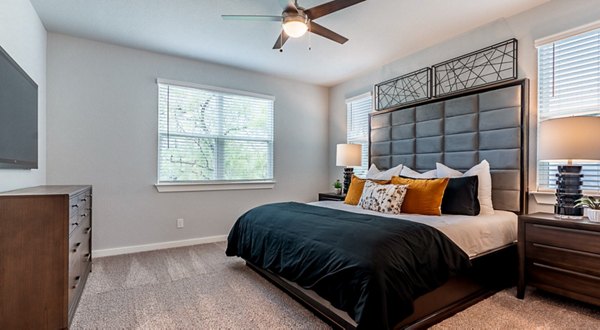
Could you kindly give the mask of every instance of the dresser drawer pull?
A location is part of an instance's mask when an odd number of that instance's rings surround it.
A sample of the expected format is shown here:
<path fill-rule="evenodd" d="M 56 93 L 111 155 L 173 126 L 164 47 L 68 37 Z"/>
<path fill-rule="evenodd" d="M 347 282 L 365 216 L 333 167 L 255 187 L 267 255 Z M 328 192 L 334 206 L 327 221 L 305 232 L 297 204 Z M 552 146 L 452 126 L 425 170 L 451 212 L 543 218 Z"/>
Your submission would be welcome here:
<path fill-rule="evenodd" d="M 533 265 L 539 267 L 548 269 L 560 272 L 579 276 L 583 277 L 597 281 L 600 281 L 600 277 L 595 276 L 578 272 L 564 269 L 556 267 L 546 265 L 537 263 L 534 262 Z"/>
<path fill-rule="evenodd" d="M 580 251 L 564 248 L 546 245 L 537 243 L 535 243 L 531 244 L 535 247 L 549 249 L 576 254 L 593 257 L 598 258 L 600 258 L 600 255 L 598 254 L 588 252 Z"/>
<path fill-rule="evenodd" d="M 91 259 L 91 255 L 92 254 L 88 253 L 84 255 L 85 259 L 83 259 L 87 262 L 89 262 Z"/>
<path fill-rule="evenodd" d="M 87 215 L 87 213 L 82 214 L 79 216 L 83 217 L 86 217 Z"/>
<path fill-rule="evenodd" d="M 76 289 L 78 285 L 80 280 L 80 276 L 76 276 L 75 279 L 75 283 L 72 287 L 72 289 Z"/>
<path fill-rule="evenodd" d="M 75 204 L 70 206 L 73 208 L 78 208 L 79 206 L 80 205 Z"/>
<path fill-rule="evenodd" d="M 81 245 L 81 242 L 79 242 L 74 245 L 74 249 L 70 250 L 74 253 L 75 253 L 80 245 Z"/>
<path fill-rule="evenodd" d="M 533 226 L 538 228 L 554 230 L 559 231 L 570 232 L 583 234 L 600 236 L 600 232 L 598 232 L 588 231 L 575 229 L 558 227 L 545 225 L 533 224 Z"/>
<path fill-rule="evenodd" d="M 83 202 L 87 201 L 87 198 L 84 198 L 79 201 L 82 201 Z"/>
<path fill-rule="evenodd" d="M 91 227 L 89 227 L 87 228 L 86 229 L 85 233 L 86 235 L 90 233 L 91 229 Z"/>
<path fill-rule="evenodd" d="M 71 225 L 73 226 L 77 226 L 80 224 L 77 222 L 72 222 Z"/>

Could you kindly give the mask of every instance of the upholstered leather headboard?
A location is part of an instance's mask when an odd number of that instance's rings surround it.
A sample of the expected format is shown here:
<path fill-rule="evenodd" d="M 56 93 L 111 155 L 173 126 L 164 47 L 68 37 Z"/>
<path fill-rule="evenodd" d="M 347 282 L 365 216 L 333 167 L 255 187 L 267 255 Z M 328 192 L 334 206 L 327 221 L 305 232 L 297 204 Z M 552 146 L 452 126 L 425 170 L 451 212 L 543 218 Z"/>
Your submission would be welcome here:
<path fill-rule="evenodd" d="M 529 85 L 526 79 L 502 84 L 444 98 L 428 100 L 415 105 L 384 111 L 372 113 L 370 119 L 370 162 L 385 170 L 401 163 L 420 171 L 435 169 L 435 163 L 439 162 L 456 169 L 464 171 L 486 159 L 490 164 L 493 188 L 492 195 L 494 209 L 526 213 L 528 122 L 528 103 Z"/>

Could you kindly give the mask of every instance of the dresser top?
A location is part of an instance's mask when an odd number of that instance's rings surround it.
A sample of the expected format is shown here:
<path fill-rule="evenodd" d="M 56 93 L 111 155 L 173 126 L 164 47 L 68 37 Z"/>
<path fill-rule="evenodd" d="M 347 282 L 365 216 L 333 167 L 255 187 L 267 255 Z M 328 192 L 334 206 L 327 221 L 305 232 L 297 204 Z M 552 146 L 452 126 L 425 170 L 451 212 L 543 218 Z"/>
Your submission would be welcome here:
<path fill-rule="evenodd" d="M 39 186 L 9 191 L 1 193 L 0 192 L 0 196 L 12 196 L 35 195 L 75 195 L 91 187 L 90 185 L 42 185 L 44 186 Z"/>

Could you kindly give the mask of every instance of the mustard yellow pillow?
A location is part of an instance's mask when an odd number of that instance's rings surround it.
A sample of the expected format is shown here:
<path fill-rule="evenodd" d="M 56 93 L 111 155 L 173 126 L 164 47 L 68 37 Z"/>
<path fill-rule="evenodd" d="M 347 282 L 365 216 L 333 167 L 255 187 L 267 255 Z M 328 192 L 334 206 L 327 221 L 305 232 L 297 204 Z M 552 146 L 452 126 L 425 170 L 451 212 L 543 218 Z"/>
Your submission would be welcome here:
<path fill-rule="evenodd" d="M 409 213 L 427 215 L 441 215 L 441 205 L 444 193 L 445 190 L 448 184 L 449 178 L 429 179 L 413 179 L 394 176 L 391 181 L 392 184 L 408 185 L 408 189 L 401 207 L 402 213 Z"/>
<path fill-rule="evenodd" d="M 362 179 L 357 177 L 353 175 L 350 186 L 349 185 L 348 191 L 345 198 L 344 203 L 351 205 L 356 205 L 359 203 L 364 187 L 365 183 L 368 179 Z M 368 180 L 380 184 L 388 184 L 391 182 L 388 180 Z"/>

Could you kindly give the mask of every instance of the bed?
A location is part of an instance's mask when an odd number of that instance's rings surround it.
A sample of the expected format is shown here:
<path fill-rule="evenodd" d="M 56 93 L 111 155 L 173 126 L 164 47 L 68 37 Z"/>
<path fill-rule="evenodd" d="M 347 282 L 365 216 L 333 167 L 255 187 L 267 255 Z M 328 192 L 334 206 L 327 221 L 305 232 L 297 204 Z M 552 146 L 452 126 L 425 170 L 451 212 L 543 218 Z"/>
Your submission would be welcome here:
<path fill-rule="evenodd" d="M 301 244 L 299 238 L 289 237 L 282 241 L 285 231 L 275 232 L 270 228 L 258 230 L 260 226 L 231 230 L 227 254 L 245 257 L 248 266 L 274 283 L 336 328 L 420 328 L 432 325 L 490 295 L 513 282 L 516 277 L 516 214 L 526 213 L 527 157 L 528 80 L 518 80 L 447 97 L 429 100 L 406 107 L 373 113 L 370 119 L 370 162 L 385 170 L 401 163 L 419 171 L 434 170 L 436 161 L 460 170 L 466 170 L 485 159 L 490 163 L 493 184 L 492 195 L 495 213 L 487 218 L 475 217 L 442 216 L 437 218 L 401 215 L 416 233 L 427 232 L 427 236 L 443 233 L 442 237 L 421 243 L 427 245 L 438 244 L 431 254 L 444 254 L 447 264 L 439 265 L 426 254 L 418 257 L 431 262 L 432 272 L 442 274 L 424 285 L 408 280 L 404 281 L 416 287 L 399 287 L 398 292 L 410 291 L 413 296 L 408 308 L 404 299 L 377 301 L 374 306 L 364 307 L 370 323 L 357 323 L 355 319 L 365 320 L 344 302 L 349 300 L 358 305 L 367 303 L 348 294 L 342 299 L 330 292 L 335 290 L 307 284 L 306 279 L 318 276 L 308 271 L 318 269 L 312 264 L 323 259 L 318 256 L 302 269 L 293 264 L 282 267 L 271 267 L 285 263 L 279 259 L 265 263 L 264 259 L 277 254 L 268 253 L 275 248 L 267 235 L 277 235 L 279 247 Z M 285 213 L 289 210 L 297 208 L 320 219 L 339 217 L 338 223 L 342 223 L 343 217 L 366 221 L 366 216 L 375 219 L 380 232 L 404 229 L 389 227 L 392 219 L 363 212 L 339 202 L 318 202 L 306 207 L 292 203 L 275 207 L 265 213 L 251 215 L 266 228 L 271 224 L 260 217 L 277 220 L 279 216 L 269 212 Z M 252 253 L 244 253 L 232 237 L 242 237 L 241 231 L 253 234 Z M 297 230 L 296 237 L 312 236 L 309 222 L 315 220 L 307 215 L 303 228 L 290 228 L 291 233 Z M 318 232 L 311 242 L 327 240 L 331 250 L 336 239 L 332 234 L 321 237 Z M 378 297 L 386 293 L 376 286 L 373 296 Z M 360 254 L 360 250 L 347 244 L 352 254 Z M 396 274 L 396 268 L 382 269 L 387 274 Z M 348 281 L 361 281 L 364 279 L 345 276 Z M 377 323 L 378 317 L 385 317 L 385 322 Z M 385 308 L 384 314 L 371 314 Z M 352 229 L 343 224 L 348 235 Z M 349 284 L 340 288 L 345 290 L 353 286 Z M 320 222 L 314 222 L 313 227 L 318 227 Z M 431 234 L 428 228 L 436 228 Z M 357 237 L 356 242 L 365 241 Z"/>

